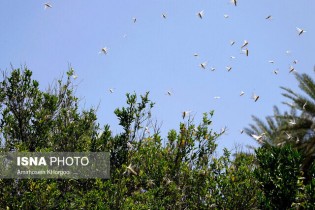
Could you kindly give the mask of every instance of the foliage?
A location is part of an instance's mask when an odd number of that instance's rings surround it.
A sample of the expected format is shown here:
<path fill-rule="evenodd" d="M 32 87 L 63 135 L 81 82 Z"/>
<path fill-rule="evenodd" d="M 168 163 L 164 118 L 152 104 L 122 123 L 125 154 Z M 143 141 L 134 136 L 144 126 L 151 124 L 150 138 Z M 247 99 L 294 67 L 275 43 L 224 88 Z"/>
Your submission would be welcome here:
<path fill-rule="evenodd" d="M 261 184 L 261 186 L 263 193 L 261 200 L 261 207 L 267 209 L 288 209 L 295 200 L 299 189 L 298 180 L 303 178 L 300 173 L 301 156 L 298 151 L 293 149 L 290 146 L 286 145 L 283 147 L 279 147 L 267 146 L 260 148 L 256 151 L 257 161 L 259 167 L 255 171 L 255 175 Z"/>
<path fill-rule="evenodd" d="M 31 79 L 32 73 L 29 69 L 25 68 L 23 72 L 19 69 L 14 69 L 9 78 L 4 73 L 4 79 L 0 84 L 1 94 L 1 122 L 0 127 L 2 135 L 1 142 L 5 141 L 5 150 L 9 151 L 13 150 L 26 151 L 39 151 L 43 149 L 47 149 L 55 151 L 89 151 L 88 146 L 93 138 L 93 130 L 95 126 L 96 116 L 93 109 L 79 113 L 78 108 L 78 99 L 73 94 L 73 88 L 71 85 L 71 71 L 68 72 L 66 81 L 58 80 L 56 86 L 47 91 L 40 91 L 38 82 Z"/>
<path fill-rule="evenodd" d="M 32 72 L 25 67 L 23 70 L 13 69 L 10 75 L 3 73 L 3 80 L 0 84 L 0 110 L 1 114 L 0 137 L 3 144 L 2 151 L 91 151 L 96 152 L 111 151 L 111 179 L 7 179 L 0 179 L 0 209 L 7 209 L 257 209 L 264 203 L 272 207 L 290 208 L 295 205 L 309 209 L 314 208 L 310 202 L 314 201 L 314 169 L 312 182 L 304 185 L 299 167 L 302 157 L 297 151 L 287 147 L 281 148 L 267 147 L 257 150 L 257 161 L 255 154 L 236 153 L 234 159 L 226 148 L 221 156 L 217 157 L 217 139 L 221 137 L 222 132 L 217 132 L 212 129 L 214 111 L 205 113 L 200 123 L 196 124 L 193 118 L 188 118 L 180 122 L 178 129 L 170 130 L 166 138 L 162 138 L 159 132 L 159 128 L 151 119 L 151 112 L 154 104 L 149 98 L 149 92 L 143 95 L 127 94 L 126 107 L 116 108 L 115 113 L 123 129 L 121 133 L 113 134 L 108 124 L 100 128 L 94 109 L 79 111 L 79 99 L 74 95 L 73 76 L 73 69 L 68 70 L 66 78 L 58 80 L 54 86 L 45 91 L 39 90 L 39 83 L 31 78 Z"/>
<path fill-rule="evenodd" d="M 282 94 L 288 101 L 282 102 L 290 107 L 290 112 L 280 113 L 277 107 L 274 107 L 274 115 L 266 117 L 267 124 L 253 115 L 254 124 L 251 124 L 249 128 L 244 129 L 249 136 L 253 134 L 258 135 L 264 133 L 262 144 L 267 144 L 281 147 L 285 144 L 289 144 L 300 151 L 303 156 L 301 168 L 305 174 L 307 182 L 311 181 L 312 178 L 309 172 L 311 166 L 315 159 L 315 134 L 314 130 L 315 124 L 314 120 L 315 110 L 315 83 L 309 75 L 305 74 L 294 74 L 299 83 L 299 87 L 303 92 L 305 94 L 298 94 L 289 88 L 281 87 L 285 92 Z"/>
<path fill-rule="evenodd" d="M 314 130 L 315 124 L 314 118 L 315 112 L 315 83 L 311 76 L 306 74 L 295 74 L 296 79 L 299 83 L 299 87 L 303 92 L 305 94 L 300 94 L 296 93 L 289 88 L 280 87 L 286 92 L 282 95 L 292 101 L 293 107 L 301 112 L 301 114 L 297 119 L 295 125 L 284 128 L 294 136 L 299 138 L 299 142 L 297 142 L 297 147 L 303 154 L 305 158 L 303 162 L 303 169 L 305 172 L 309 171 L 311 166 L 315 159 L 315 146 L 314 148 L 315 140 L 315 134 Z M 309 179 L 311 175 L 307 174 L 307 179 Z"/>

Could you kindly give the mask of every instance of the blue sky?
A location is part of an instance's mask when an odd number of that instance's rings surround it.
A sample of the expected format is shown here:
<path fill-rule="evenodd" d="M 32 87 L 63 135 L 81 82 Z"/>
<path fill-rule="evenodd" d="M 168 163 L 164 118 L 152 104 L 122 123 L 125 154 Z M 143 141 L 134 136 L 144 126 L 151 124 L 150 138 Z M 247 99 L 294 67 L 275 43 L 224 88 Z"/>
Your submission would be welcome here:
<path fill-rule="evenodd" d="M 315 2 L 310 0 L 291 1 L 277 0 L 279 1 L 265 0 L 261 1 L 239 0 L 236 8 L 228 0 L 218 1 L 195 0 L 125 1 L 121 0 L 109 1 L 102 0 L 88 1 L 79 0 L 73 1 L 51 0 L 52 8 L 44 9 L 44 1 L 33 0 L 23 1 L 12 0 L 0 2 L 0 70 L 10 69 L 11 63 L 15 68 L 25 64 L 33 71 L 34 79 L 40 80 L 41 88 L 45 89 L 53 80 L 60 77 L 68 68 L 70 63 L 79 77 L 74 82 L 78 84 L 77 94 L 82 99 L 82 106 L 88 108 L 100 104 L 98 112 L 100 124 L 109 123 L 115 133 L 120 131 L 117 120 L 113 112 L 115 108 L 125 105 L 125 94 L 129 92 L 140 94 L 150 91 L 150 98 L 156 103 L 152 116 L 162 124 L 162 133 L 165 138 L 167 131 L 173 128 L 178 129 L 182 111 L 191 110 L 197 121 L 202 118 L 202 113 L 215 109 L 214 128 L 218 130 L 227 125 L 228 131 L 219 141 L 220 148 L 225 147 L 232 149 L 235 144 L 256 144 L 252 139 L 238 131 L 252 123 L 251 114 L 262 118 L 271 114 L 273 105 L 278 105 L 282 111 L 289 109 L 280 103 L 285 100 L 281 95 L 280 85 L 299 90 L 293 74 L 289 74 L 289 68 L 294 59 L 299 61 L 294 68 L 300 73 L 313 73 L 315 44 L 314 39 Z M 248 40 L 249 57 L 240 53 L 244 40 Z M 109 48 L 107 55 L 98 54 L 102 47 Z M 255 103 L 251 98 L 254 92 L 261 98 Z M 299 37 L 296 26 L 307 31 Z M 199 67 L 202 62 L 207 62 L 206 71 Z M 203 10 L 205 14 L 201 20 L 196 14 Z M 225 66 L 233 66 L 232 70 L 228 73 Z M 109 88 L 115 88 L 114 93 L 110 94 Z M 269 15 L 273 15 L 271 20 L 264 19 Z M 278 76 L 273 73 L 274 69 L 279 71 Z M 239 96 L 241 90 L 245 92 L 244 96 Z M 162 14 L 167 14 L 167 19 L 162 18 Z M 235 41 L 234 45 L 230 46 L 231 39 Z M 172 95 L 168 96 L 166 91 L 171 91 Z M 223 18 L 226 13 L 230 18 Z M 192 56 L 198 52 L 198 57 Z M 213 66 L 215 71 L 209 70 Z M 217 95 L 221 99 L 214 99 Z M 138 20 L 133 22 L 134 17 Z M 268 63 L 273 60 L 274 64 Z"/>

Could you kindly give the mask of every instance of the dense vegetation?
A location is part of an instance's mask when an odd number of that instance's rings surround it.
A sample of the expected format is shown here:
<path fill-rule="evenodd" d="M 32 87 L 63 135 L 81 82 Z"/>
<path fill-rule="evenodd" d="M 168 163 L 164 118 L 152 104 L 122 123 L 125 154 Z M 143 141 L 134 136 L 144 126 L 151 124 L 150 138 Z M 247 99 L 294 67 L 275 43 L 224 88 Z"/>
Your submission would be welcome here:
<path fill-rule="evenodd" d="M 315 84 L 309 75 L 296 75 L 302 89 L 309 97 L 297 94 L 286 87 L 284 95 L 296 105 L 291 107 L 291 111 L 281 114 L 275 107 L 275 116 L 267 118 L 267 125 L 254 116 L 255 125 L 251 125 L 246 131 L 249 135 L 262 135 L 261 147 L 252 154 L 240 153 L 232 154 L 225 149 L 222 156 L 216 157 L 217 144 L 216 140 L 223 134 L 212 129 L 213 110 L 205 114 L 199 123 L 188 117 L 181 122 L 178 128 L 170 131 L 165 139 L 161 137 L 158 126 L 154 124 L 151 118 L 151 110 L 154 106 L 147 93 L 139 97 L 135 94 L 127 94 L 127 106 L 114 110 L 123 132 L 114 135 L 108 125 L 101 127 L 97 122 L 96 110 L 92 108 L 88 110 L 79 110 L 79 100 L 75 95 L 72 81 L 74 73 L 72 69 L 68 71 L 66 77 L 59 80 L 47 90 L 41 92 L 38 81 L 32 79 L 32 72 L 26 68 L 13 70 L 9 73 L 4 73 L 0 86 L 0 138 L 3 143 L 2 151 L 91 151 L 96 152 L 111 151 L 111 179 L 82 179 L 78 180 L 68 179 L 0 179 L 0 209 L 315 209 L 314 123 L 315 107 Z M 295 124 L 287 122 L 295 118 Z M 147 126 L 153 127 L 148 133 Z"/>

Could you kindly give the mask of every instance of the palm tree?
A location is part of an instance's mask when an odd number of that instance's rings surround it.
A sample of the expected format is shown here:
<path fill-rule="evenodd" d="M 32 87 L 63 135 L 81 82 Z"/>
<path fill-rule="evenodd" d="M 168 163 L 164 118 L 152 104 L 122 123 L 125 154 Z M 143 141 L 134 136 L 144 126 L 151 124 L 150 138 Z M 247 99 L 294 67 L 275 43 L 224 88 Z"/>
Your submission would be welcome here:
<path fill-rule="evenodd" d="M 251 116 L 254 122 L 254 124 L 250 124 L 249 127 L 244 129 L 245 133 L 252 137 L 253 137 L 256 141 L 255 136 L 262 136 L 262 141 L 258 141 L 259 144 L 263 145 L 267 144 L 275 146 L 281 146 L 285 138 L 286 134 L 282 129 L 282 128 L 287 126 L 289 123 L 288 119 L 292 118 L 291 116 L 297 117 L 296 116 L 296 112 L 293 108 L 289 113 L 285 112 L 281 114 L 277 106 L 273 106 L 273 116 L 267 116 L 265 119 L 267 123 L 255 116 Z"/>
<path fill-rule="evenodd" d="M 260 145 L 269 144 L 276 146 L 281 146 L 288 143 L 299 150 L 303 154 L 304 158 L 302 169 L 307 177 L 308 170 L 315 159 L 315 82 L 308 74 L 297 74 L 296 72 L 295 76 L 299 83 L 299 87 L 303 92 L 305 94 L 300 94 L 293 91 L 290 88 L 280 87 L 285 91 L 282 95 L 290 101 L 288 102 L 282 102 L 291 108 L 290 112 L 285 112 L 281 114 L 276 106 L 274 108 L 274 115 L 266 117 L 267 124 L 258 118 L 254 116 L 253 117 L 255 124 L 250 124 L 250 128 L 246 128 L 245 131 L 249 136 L 255 137 L 258 135 L 264 134 L 263 139 L 265 141 L 260 141 Z"/>
<path fill-rule="evenodd" d="M 300 112 L 300 116 L 296 120 L 294 125 L 288 127 L 284 127 L 282 129 L 292 133 L 299 138 L 296 147 L 301 151 L 305 158 L 303 166 L 304 171 L 309 169 L 309 168 L 315 159 L 315 82 L 309 75 L 305 74 L 294 74 L 299 83 L 299 88 L 305 93 L 303 94 L 296 93 L 289 88 L 281 87 L 286 92 L 281 95 L 291 100 L 294 107 Z"/>

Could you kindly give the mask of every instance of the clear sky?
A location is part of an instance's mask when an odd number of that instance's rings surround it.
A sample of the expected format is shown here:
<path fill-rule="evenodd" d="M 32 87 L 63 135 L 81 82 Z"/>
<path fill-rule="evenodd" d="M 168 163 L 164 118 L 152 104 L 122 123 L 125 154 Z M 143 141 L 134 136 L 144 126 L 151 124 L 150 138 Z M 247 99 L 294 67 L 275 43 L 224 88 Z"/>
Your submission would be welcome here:
<path fill-rule="evenodd" d="M 240 134 L 240 130 L 252 123 L 251 114 L 262 118 L 271 114 L 273 105 L 278 105 L 281 111 L 289 109 L 280 103 L 286 99 L 281 94 L 280 86 L 286 86 L 298 91 L 297 83 L 293 74 L 288 72 L 291 64 L 300 73 L 313 73 L 315 44 L 314 39 L 315 2 L 310 0 L 263 0 L 259 1 L 247 0 L 239 0 L 236 7 L 227 0 L 136 0 L 132 1 L 122 0 L 96 0 L 92 1 L 80 0 L 71 1 L 57 0 L 50 0 L 51 8 L 44 9 L 45 1 L 33 0 L 23 1 L 0 1 L 0 70 L 9 70 L 11 64 L 16 68 L 26 64 L 33 72 L 34 78 L 40 82 L 42 90 L 47 88 L 50 83 L 67 71 L 69 63 L 73 67 L 78 77 L 75 81 L 78 85 L 77 93 L 86 108 L 100 104 L 98 112 L 99 121 L 102 125 L 106 123 L 110 124 L 114 132 L 119 132 L 118 122 L 113 112 L 115 108 L 125 105 L 127 92 L 141 94 L 150 91 L 150 97 L 156 104 L 152 114 L 162 125 L 162 134 L 166 138 L 166 132 L 173 128 L 178 129 L 182 111 L 191 110 L 197 121 L 201 120 L 203 112 L 215 110 L 214 127 L 217 131 L 227 125 L 227 132 L 219 141 L 220 148 L 224 147 L 233 148 L 235 144 L 256 144 L 245 134 Z M 249 57 L 240 53 L 244 40 L 248 40 Z M 98 54 L 104 46 L 108 48 L 108 55 Z M 307 31 L 299 36 L 296 26 Z M 251 97 L 254 93 L 260 97 L 256 103 Z M 205 11 L 202 19 L 197 16 L 199 11 Z M 207 62 L 205 71 L 198 65 Z M 231 66 L 232 70 L 228 72 L 225 66 Z M 109 92 L 109 88 L 114 88 L 114 94 Z M 231 40 L 235 41 L 234 46 L 229 45 Z M 278 76 L 272 72 L 278 68 Z M 166 91 L 171 91 L 172 95 L 168 96 Z M 293 60 L 298 60 L 297 64 L 292 64 Z M 239 97 L 241 91 L 246 93 Z M 215 67 L 215 71 L 211 71 L 211 67 Z M 166 13 L 166 19 L 161 15 Z M 270 14 L 272 19 L 266 19 Z"/>

